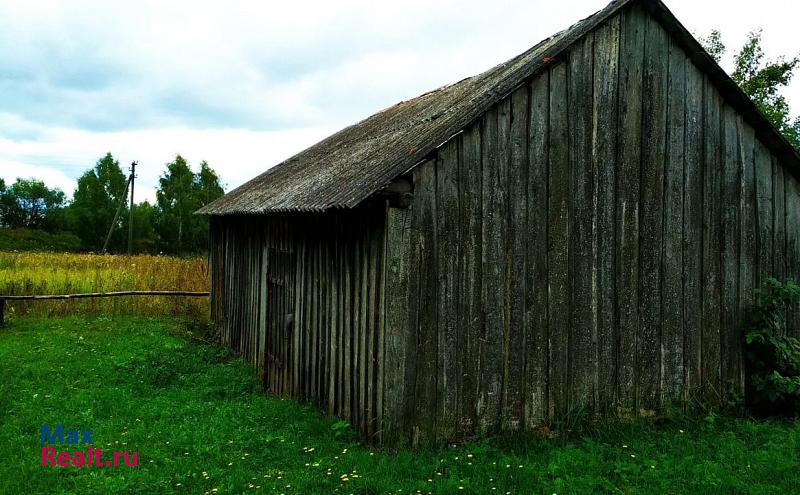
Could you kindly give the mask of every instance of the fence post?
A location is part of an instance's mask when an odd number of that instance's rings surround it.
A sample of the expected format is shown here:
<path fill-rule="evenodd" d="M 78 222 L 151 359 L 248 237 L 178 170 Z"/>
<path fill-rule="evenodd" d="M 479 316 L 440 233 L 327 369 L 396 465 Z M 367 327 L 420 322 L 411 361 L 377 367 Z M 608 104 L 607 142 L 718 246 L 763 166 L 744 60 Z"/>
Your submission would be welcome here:
<path fill-rule="evenodd" d="M 5 298 L 0 297 L 0 328 L 4 327 L 4 318 L 5 302 L 6 302 Z"/>

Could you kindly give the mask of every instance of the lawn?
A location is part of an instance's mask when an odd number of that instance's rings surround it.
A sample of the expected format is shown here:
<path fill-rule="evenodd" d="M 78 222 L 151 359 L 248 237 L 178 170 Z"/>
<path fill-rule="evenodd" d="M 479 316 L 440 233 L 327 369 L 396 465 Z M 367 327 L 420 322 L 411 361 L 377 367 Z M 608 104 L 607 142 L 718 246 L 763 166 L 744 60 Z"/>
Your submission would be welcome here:
<path fill-rule="evenodd" d="M 318 413 L 310 406 L 262 394 L 249 367 L 226 351 L 197 340 L 176 320 L 162 318 L 85 316 L 49 318 L 16 317 L 9 328 L 0 331 L 0 491 L 7 493 L 230 493 L 253 492 L 293 494 L 452 493 L 794 493 L 800 486 L 800 423 L 756 422 L 716 417 L 695 420 L 683 419 L 657 425 L 640 422 L 610 425 L 552 438 L 516 436 L 421 451 L 396 453 L 359 445 L 345 425 Z M 62 467 L 41 465 L 40 426 L 61 424 L 68 429 L 91 429 L 94 447 L 108 451 L 127 451 L 138 455 L 138 467 Z M 86 451 L 86 445 L 55 445 L 57 450 Z"/>

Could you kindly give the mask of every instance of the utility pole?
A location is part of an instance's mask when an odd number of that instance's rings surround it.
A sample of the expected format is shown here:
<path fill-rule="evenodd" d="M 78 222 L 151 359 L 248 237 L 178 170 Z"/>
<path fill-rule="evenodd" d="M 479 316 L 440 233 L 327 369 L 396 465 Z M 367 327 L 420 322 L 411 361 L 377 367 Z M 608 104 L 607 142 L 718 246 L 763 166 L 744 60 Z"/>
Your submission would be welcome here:
<path fill-rule="evenodd" d="M 116 226 L 119 215 L 127 199 L 129 185 L 130 187 L 132 180 L 130 176 L 126 182 L 125 190 L 120 198 L 120 202 L 116 211 L 103 246 L 101 253 L 105 254 L 114 228 Z"/>
<path fill-rule="evenodd" d="M 135 174 L 135 169 L 137 164 L 136 160 L 131 163 L 130 174 L 130 197 L 129 218 L 128 247 L 128 255 L 134 254 L 132 253 L 133 235 L 133 223 L 134 201 L 134 184 L 136 175 Z"/>

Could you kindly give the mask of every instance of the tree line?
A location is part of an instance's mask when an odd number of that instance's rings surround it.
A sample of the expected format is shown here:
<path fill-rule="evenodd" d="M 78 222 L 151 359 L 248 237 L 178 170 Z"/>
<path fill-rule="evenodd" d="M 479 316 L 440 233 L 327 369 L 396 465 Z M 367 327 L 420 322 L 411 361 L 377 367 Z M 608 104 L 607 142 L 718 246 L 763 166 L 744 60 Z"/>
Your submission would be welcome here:
<path fill-rule="evenodd" d="M 79 178 L 71 200 L 67 201 L 65 193 L 57 188 L 48 188 L 42 180 L 19 178 L 9 186 L 0 178 L 0 223 L 3 227 L 33 229 L 53 233 L 68 232 L 78 236 L 82 250 L 100 252 L 113 222 L 114 226 L 108 245 L 108 252 L 126 252 L 128 244 L 128 233 L 131 220 L 127 194 L 128 176 L 109 152 Z M 178 154 L 174 160 L 166 164 L 166 169 L 159 179 L 155 205 L 145 201 L 136 203 L 133 209 L 132 248 L 135 253 L 191 254 L 208 250 L 208 221 L 206 217 L 193 214 L 196 210 L 224 194 L 218 174 L 203 160 L 199 172 L 194 173 L 185 159 Z M 121 204 L 123 208 L 114 223 L 114 217 Z"/>

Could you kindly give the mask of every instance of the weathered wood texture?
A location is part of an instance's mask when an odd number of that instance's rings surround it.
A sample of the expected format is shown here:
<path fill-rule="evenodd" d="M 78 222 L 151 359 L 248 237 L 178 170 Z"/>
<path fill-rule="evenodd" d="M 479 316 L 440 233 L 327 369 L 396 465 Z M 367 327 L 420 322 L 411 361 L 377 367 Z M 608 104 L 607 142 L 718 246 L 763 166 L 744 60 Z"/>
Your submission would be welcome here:
<path fill-rule="evenodd" d="M 410 171 L 405 178 L 414 184 L 409 208 L 387 207 L 387 201 L 371 200 L 349 211 L 212 218 L 212 311 L 224 341 L 257 366 L 268 390 L 312 400 L 327 412 L 347 419 L 368 438 L 394 445 L 428 443 L 482 432 L 538 428 L 575 416 L 636 415 L 697 402 L 718 403 L 731 391 L 744 391 L 741 320 L 752 301 L 753 290 L 768 277 L 800 277 L 800 182 L 767 147 L 763 129 L 755 129 L 726 101 L 715 80 L 695 64 L 696 59 L 639 4 L 630 5 L 579 40 L 541 72 L 520 85 Z M 800 334 L 800 311 L 789 312 L 790 332 Z"/>
<path fill-rule="evenodd" d="M 305 214 L 227 217 L 212 219 L 212 316 L 220 331 L 222 340 L 256 366 L 268 392 L 297 396 L 314 402 L 330 414 L 343 417 L 369 438 L 379 439 L 382 412 L 383 362 L 386 347 L 395 355 L 406 350 L 403 335 L 391 334 L 384 340 L 383 292 L 385 236 L 385 211 L 383 202 L 375 202 L 352 210 L 320 215 Z M 389 406 L 395 412 L 394 393 L 406 380 L 389 381 Z M 389 252 L 396 257 L 397 245 Z"/>
<path fill-rule="evenodd" d="M 393 336 L 393 363 L 384 376 L 399 393 L 384 403 L 384 418 L 393 417 L 392 440 L 409 443 L 493 430 L 533 429 L 578 414 L 631 416 L 702 401 L 719 402 L 728 391 L 744 389 L 740 324 L 756 288 L 766 277 L 800 275 L 800 186 L 760 141 L 758 133 L 739 116 L 657 20 L 635 7 L 623 11 L 575 44 L 569 55 L 513 92 L 414 170 L 414 199 L 410 210 L 390 210 L 387 227 L 390 256 L 387 290 L 387 333 Z"/>

